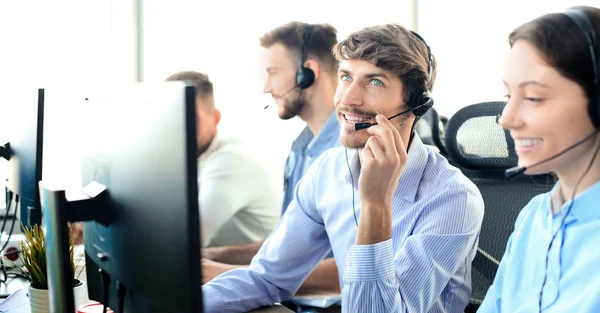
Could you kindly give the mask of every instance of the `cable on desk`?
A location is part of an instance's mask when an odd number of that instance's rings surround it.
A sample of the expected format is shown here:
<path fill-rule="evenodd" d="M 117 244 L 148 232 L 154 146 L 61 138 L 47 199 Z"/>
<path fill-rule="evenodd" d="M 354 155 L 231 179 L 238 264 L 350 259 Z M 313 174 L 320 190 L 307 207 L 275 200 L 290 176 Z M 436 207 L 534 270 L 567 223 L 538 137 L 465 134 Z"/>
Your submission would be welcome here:
<path fill-rule="evenodd" d="M 103 313 L 106 313 L 109 301 L 110 289 L 110 276 L 104 271 L 100 268 L 99 267 L 98 272 L 102 275 L 103 293 L 103 303 L 102 301 L 103 309 Z"/>
<path fill-rule="evenodd" d="M 124 305 L 127 288 L 119 281 L 117 281 L 118 304 L 118 305 L 118 308 L 117 313 L 124 313 Z"/>
<path fill-rule="evenodd" d="M 6 222 L 9 216 L 10 210 L 13 205 L 13 195 L 15 200 L 13 218 L 9 232 L 5 242 L 0 249 L 0 253 L 3 253 L 10 241 L 11 236 L 14 229 L 15 221 L 16 223 L 16 218 L 18 211 L 18 207 L 19 197 L 18 195 L 14 195 L 12 191 L 8 190 L 8 199 L 6 208 L 6 212 L 4 218 L 0 231 L 0 236 L 3 234 L 6 227 Z M 7 282 L 8 278 L 3 258 L 0 258 L 0 272 L 2 273 L 2 277 L 0 277 L 0 282 L 3 283 Z"/>
<path fill-rule="evenodd" d="M 13 218 L 8 236 L 6 241 L 0 250 L 0 253 L 4 251 L 8 245 L 11 237 L 14 230 L 14 226 L 17 219 L 19 197 L 17 194 L 15 197 L 15 207 L 13 215 Z M 6 218 L 9 212 L 10 207 L 7 207 L 6 215 L 4 221 L 2 228 L 2 234 L 4 231 L 4 223 L 6 222 Z"/>
<path fill-rule="evenodd" d="M 8 214 L 12 205 L 12 201 L 13 197 L 12 191 L 8 191 L 8 198 L 6 208 L 5 218 L 4 219 L 0 230 L 0 234 L 3 234 L 5 229 Z M 1 253 L 3 251 L 1 250 L 0 250 Z"/>

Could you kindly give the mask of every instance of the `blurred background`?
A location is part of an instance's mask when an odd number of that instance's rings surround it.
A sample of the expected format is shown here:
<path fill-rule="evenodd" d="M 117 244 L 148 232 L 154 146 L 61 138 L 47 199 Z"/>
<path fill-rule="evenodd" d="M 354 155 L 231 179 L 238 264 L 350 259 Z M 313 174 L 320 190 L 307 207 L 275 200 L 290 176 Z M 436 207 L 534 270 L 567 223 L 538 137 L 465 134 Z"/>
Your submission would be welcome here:
<path fill-rule="evenodd" d="M 161 1 L 157 0 L 90 0 L 86 1 L 1 1 L 0 7 L 0 92 L 20 82 L 46 88 L 58 86 L 57 92 L 67 92 L 72 100 L 64 103 L 52 103 L 50 91 L 47 97 L 50 105 L 60 106 L 66 116 L 84 101 L 93 101 L 94 94 L 109 84 L 161 81 L 174 72 L 185 70 L 193 70 L 207 73 L 215 86 L 216 103 L 223 115 L 220 132 L 243 139 L 253 145 L 270 168 L 273 179 L 281 186 L 283 167 L 292 142 L 304 125 L 301 120 L 281 121 L 273 108 L 263 109 L 267 104 L 274 104 L 270 96 L 262 93 L 265 77 L 260 61 L 259 37 L 270 29 L 293 20 L 312 23 L 329 23 L 338 29 L 338 40 L 365 26 L 396 22 L 419 32 L 430 45 L 438 63 L 438 74 L 433 92 L 437 113 L 449 117 L 461 107 L 478 102 L 503 99 L 502 72 L 505 54 L 508 48 L 507 37 L 514 27 L 541 14 L 562 10 L 575 5 L 597 5 L 597 0 L 505 0 L 501 1 L 391 0 L 368 1 L 342 0 L 306 0 L 301 2 L 282 0 Z M 57 121 L 59 117 L 47 115 L 45 129 L 53 128 L 44 139 L 44 180 L 59 180 L 67 186 L 80 186 L 80 174 L 77 170 L 63 171 L 61 165 L 77 162 L 76 144 L 86 139 L 83 125 L 66 127 Z M 6 133 L 8 115 L 0 116 L 0 143 Z M 0 180 L 6 178 L 6 162 L 0 162 Z"/>

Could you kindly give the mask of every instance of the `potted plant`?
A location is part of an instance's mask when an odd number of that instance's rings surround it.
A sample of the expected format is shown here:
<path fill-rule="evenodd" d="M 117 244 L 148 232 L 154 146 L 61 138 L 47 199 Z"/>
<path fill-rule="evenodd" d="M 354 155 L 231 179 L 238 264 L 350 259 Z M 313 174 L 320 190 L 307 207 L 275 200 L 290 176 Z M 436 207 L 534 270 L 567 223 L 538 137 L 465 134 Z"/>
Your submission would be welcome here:
<path fill-rule="evenodd" d="M 42 228 L 37 225 L 28 227 L 24 227 L 24 240 L 20 241 L 22 251 L 20 257 L 23 267 L 17 266 L 18 271 L 29 281 L 28 291 L 31 309 L 31 313 L 44 313 L 49 312 L 49 294 L 47 277 L 46 256 L 46 245 L 44 232 Z M 83 271 L 84 267 L 76 273 L 76 267 L 74 253 L 75 247 L 72 232 L 69 230 L 71 272 L 73 276 L 73 282 L 75 305 L 78 307 L 83 304 L 86 284 L 78 279 Z"/>

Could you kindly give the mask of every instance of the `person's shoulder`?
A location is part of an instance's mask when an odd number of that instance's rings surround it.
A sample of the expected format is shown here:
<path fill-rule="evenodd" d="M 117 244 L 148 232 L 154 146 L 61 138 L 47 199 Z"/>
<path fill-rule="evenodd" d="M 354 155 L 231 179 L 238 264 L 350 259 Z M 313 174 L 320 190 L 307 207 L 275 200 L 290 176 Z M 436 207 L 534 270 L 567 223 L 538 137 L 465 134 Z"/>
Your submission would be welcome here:
<path fill-rule="evenodd" d="M 219 136 L 216 149 L 211 154 L 207 160 L 207 163 L 219 162 L 220 163 L 226 162 L 227 163 L 245 164 L 253 166 L 261 164 L 258 157 L 248 144 L 234 137 L 220 137 Z"/>
<path fill-rule="evenodd" d="M 547 210 L 547 206 L 545 205 L 549 199 L 551 191 L 534 196 L 527 204 L 526 204 L 520 212 L 515 222 L 515 228 L 522 224 L 527 220 L 533 220 L 540 210 L 545 211 Z"/>
<path fill-rule="evenodd" d="M 218 141 L 218 149 L 214 152 L 227 153 L 243 153 L 251 151 L 250 147 L 240 139 L 233 137 L 227 137 L 222 136 L 214 139 Z"/>
<path fill-rule="evenodd" d="M 441 191 L 470 192 L 475 194 L 476 196 L 481 197 L 479 190 L 475 184 L 458 168 L 449 163 L 446 157 L 432 149 L 427 148 L 427 154 L 428 154 L 422 182 L 425 188 Z"/>
<path fill-rule="evenodd" d="M 329 177 L 331 178 L 345 171 L 342 167 L 346 167 L 346 154 L 351 158 L 355 150 L 345 148 L 344 146 L 338 146 L 329 149 L 325 151 L 315 159 L 305 175 L 308 176 L 318 176 L 320 181 L 324 177 Z"/>
<path fill-rule="evenodd" d="M 321 153 L 316 162 L 320 161 L 318 162 L 325 164 L 337 164 L 340 160 L 345 158 L 346 152 L 348 155 L 352 154 L 351 149 L 347 149 L 347 148 L 341 145 L 335 145 Z"/>

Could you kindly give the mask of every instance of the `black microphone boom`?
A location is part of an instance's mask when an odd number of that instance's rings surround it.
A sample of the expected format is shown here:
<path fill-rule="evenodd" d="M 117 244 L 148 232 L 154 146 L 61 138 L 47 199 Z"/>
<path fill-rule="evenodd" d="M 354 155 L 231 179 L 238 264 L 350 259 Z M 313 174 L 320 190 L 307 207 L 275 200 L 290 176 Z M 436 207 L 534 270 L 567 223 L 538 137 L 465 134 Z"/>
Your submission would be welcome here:
<path fill-rule="evenodd" d="M 279 99 L 277 98 L 281 98 L 283 97 L 293 90 L 299 87 L 296 85 L 284 93 L 280 95 L 277 95 L 273 98 Z"/>
<path fill-rule="evenodd" d="M 583 139 L 565 149 L 559 153 L 548 158 L 533 164 L 533 165 L 522 167 L 516 166 L 512 168 L 505 170 L 505 177 L 508 179 L 512 179 L 524 173 L 528 169 L 537 166 L 555 159 L 561 156 L 567 152 L 573 149 L 582 144 L 591 138 L 599 132 L 598 130 L 594 131 L 594 132 Z"/>
<path fill-rule="evenodd" d="M 372 126 L 377 125 L 377 123 L 371 123 L 365 122 L 363 123 L 355 123 L 355 129 L 356 131 L 368 128 Z M 412 111 L 421 107 L 423 106 L 421 105 L 414 108 L 403 111 L 393 116 L 388 118 L 388 120 L 390 120 L 394 118 L 404 114 Z"/>
<path fill-rule="evenodd" d="M 299 87 L 296 85 L 281 95 L 277 95 L 272 98 L 278 99 L 283 97 L 293 90 Z M 269 104 L 265 106 L 264 109 L 265 110 L 271 105 Z"/>

